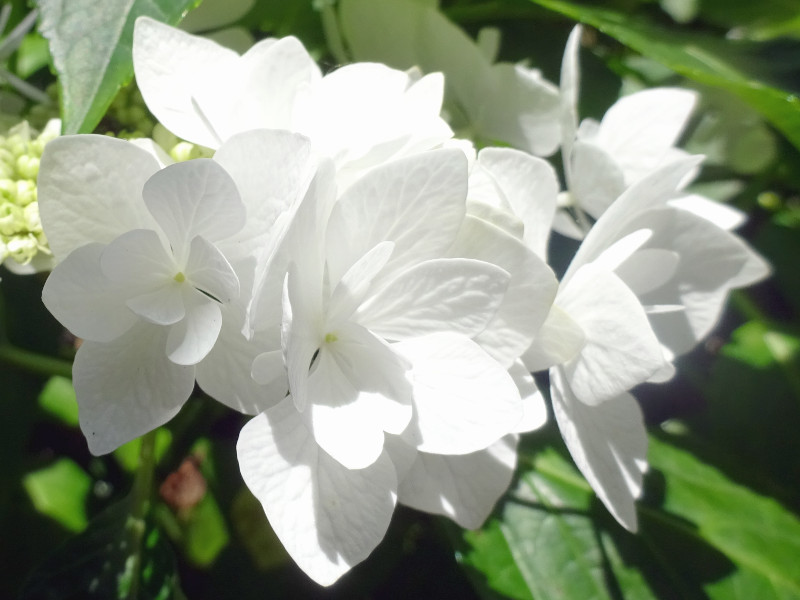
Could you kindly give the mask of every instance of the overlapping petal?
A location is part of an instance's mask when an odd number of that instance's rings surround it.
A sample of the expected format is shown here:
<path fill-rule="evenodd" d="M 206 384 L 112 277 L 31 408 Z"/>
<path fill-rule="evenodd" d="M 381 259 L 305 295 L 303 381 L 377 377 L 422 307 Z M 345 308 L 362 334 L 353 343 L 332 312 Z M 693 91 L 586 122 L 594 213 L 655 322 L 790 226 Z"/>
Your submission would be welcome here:
<path fill-rule="evenodd" d="M 551 370 L 551 388 L 554 412 L 562 435 L 576 464 L 604 504 L 616 519 L 630 531 L 637 531 L 637 518 L 634 500 L 641 493 L 643 474 L 646 468 L 647 437 L 641 410 L 631 394 L 623 393 L 596 405 L 589 405 L 581 401 L 569 386 L 568 379 L 560 366 Z"/>
<path fill-rule="evenodd" d="M 194 368 L 177 364 L 167 359 L 163 352 L 167 337 L 167 329 L 146 323 L 137 323 L 125 333 L 108 343 L 85 341 L 78 351 L 73 368 L 73 382 L 78 400 L 80 425 L 92 453 L 98 455 L 108 453 L 121 445 L 154 429 L 172 418 L 188 398 L 194 388 Z"/>
<path fill-rule="evenodd" d="M 88 243 L 108 243 L 120 235 L 132 229 L 151 229 L 154 222 L 141 199 L 144 183 L 161 168 L 155 158 L 148 152 L 126 141 L 98 135 L 61 136 L 48 143 L 42 156 L 37 187 L 40 217 L 56 260 L 61 261 L 73 250 Z"/>
<path fill-rule="evenodd" d="M 260 501 L 273 528 L 290 555 L 309 576 L 321 585 L 330 585 L 353 566 L 366 558 L 385 535 L 396 501 L 397 478 L 391 461 L 384 452 L 367 468 L 356 470 L 347 469 L 320 449 L 302 417 L 295 409 L 292 398 L 287 399 L 251 420 L 242 430 L 237 445 L 237 453 L 242 477 L 249 488 Z"/>
<path fill-rule="evenodd" d="M 404 437 L 421 451 L 435 454 L 456 455 L 467 454 L 485 449 L 517 426 L 523 415 L 520 393 L 509 373 L 469 338 L 454 333 L 442 332 L 394 344 L 393 348 L 411 362 L 414 400 L 414 417 Z"/>
<path fill-rule="evenodd" d="M 458 456 L 447 456 L 418 452 L 412 466 L 400 482 L 398 493 L 398 501 L 403 504 L 430 513 L 448 516 L 461 526 L 470 529 L 475 529 L 481 526 L 491 512 L 495 504 L 509 486 L 516 464 L 516 436 L 507 436 L 485 449 L 474 453 Z"/>

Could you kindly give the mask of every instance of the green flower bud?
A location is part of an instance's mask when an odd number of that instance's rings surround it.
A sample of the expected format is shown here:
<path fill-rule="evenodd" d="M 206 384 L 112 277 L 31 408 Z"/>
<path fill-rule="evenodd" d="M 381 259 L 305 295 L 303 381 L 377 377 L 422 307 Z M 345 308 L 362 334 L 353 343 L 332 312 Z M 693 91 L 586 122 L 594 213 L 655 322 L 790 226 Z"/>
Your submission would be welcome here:
<path fill-rule="evenodd" d="M 17 262 L 21 264 L 28 264 L 38 252 L 39 244 L 34 234 L 28 234 L 15 236 L 7 242 L 6 246 L 9 256 Z"/>
<path fill-rule="evenodd" d="M 25 218 L 23 209 L 12 202 L 3 202 L 0 206 L 0 235 L 7 236 L 12 236 L 21 230 L 24 230 Z"/>
<path fill-rule="evenodd" d="M 37 192 L 35 183 L 31 180 L 23 180 L 25 179 L 16 181 L 16 202 L 19 206 L 24 207 L 29 205 L 37 200 Z"/>
<path fill-rule="evenodd" d="M 39 159 L 37 156 L 33 156 L 29 154 L 24 154 L 26 155 L 19 156 L 16 161 L 16 166 L 18 174 L 22 178 L 35 181 L 38 175 L 39 167 Z"/>

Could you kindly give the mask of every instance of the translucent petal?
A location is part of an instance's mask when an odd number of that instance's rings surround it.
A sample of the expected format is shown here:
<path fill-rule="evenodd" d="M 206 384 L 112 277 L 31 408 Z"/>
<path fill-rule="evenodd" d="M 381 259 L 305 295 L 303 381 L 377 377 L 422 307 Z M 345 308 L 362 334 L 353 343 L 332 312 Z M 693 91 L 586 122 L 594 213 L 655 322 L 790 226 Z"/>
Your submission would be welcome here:
<path fill-rule="evenodd" d="M 428 260 L 406 270 L 380 290 L 359 308 L 354 320 L 377 335 L 389 340 L 403 340 L 442 331 L 451 331 L 471 337 L 481 332 L 498 310 L 509 282 L 508 273 L 499 267 L 486 262 L 468 259 L 453 258 Z"/>
<path fill-rule="evenodd" d="M 580 401 L 571 390 L 560 367 L 551 370 L 551 392 L 555 415 L 562 435 L 575 462 L 600 499 L 620 524 L 630 531 L 636 532 L 637 518 L 634 500 L 642 493 L 642 474 L 646 467 L 647 436 L 641 411 L 635 399 L 627 393 L 616 396 L 598 405 L 591 406 Z"/>
<path fill-rule="evenodd" d="M 179 270 L 173 258 L 164 247 L 157 233 L 151 229 L 136 229 L 122 234 L 106 246 L 100 258 L 100 265 L 103 275 L 112 281 L 143 293 L 156 290 L 172 280 Z"/>
<path fill-rule="evenodd" d="M 132 53 L 137 84 L 149 109 L 164 126 L 176 135 L 191 142 L 212 148 L 218 147 L 222 141 L 219 134 L 198 107 L 194 98 L 196 82 L 208 76 L 208 72 L 228 70 L 238 59 L 236 53 L 202 37 L 194 36 L 147 17 L 140 17 L 135 21 Z"/>
<path fill-rule="evenodd" d="M 243 228 L 246 213 L 235 183 L 222 167 L 211 159 L 195 159 L 166 167 L 148 180 L 143 189 L 143 197 L 148 209 L 166 236 L 179 264 L 183 264 L 187 256 L 191 240 L 199 235 L 212 243 L 235 234 Z"/>
<path fill-rule="evenodd" d="M 384 432 L 401 433 L 411 418 L 411 387 L 406 377 L 407 365 L 391 349 L 369 333 L 352 326 L 351 330 L 337 332 L 337 340 L 329 343 L 321 349 L 308 382 L 309 411 L 315 439 L 325 451 L 347 468 L 360 469 L 372 464 L 382 453 L 384 441 Z"/>
<path fill-rule="evenodd" d="M 150 153 L 128 142 L 100 135 L 61 136 L 48 143 L 41 159 L 37 190 L 41 221 L 57 261 L 63 260 L 73 249 L 88 243 L 108 243 L 120 235 L 132 229 L 152 227 L 154 223 L 142 200 L 142 190 L 147 179 L 159 170 L 159 164 Z"/>
<path fill-rule="evenodd" d="M 212 244 L 203 237 L 199 235 L 191 240 L 189 253 L 184 273 L 188 281 L 193 285 L 222 303 L 228 303 L 237 298 L 240 292 L 239 279 L 225 256 Z"/>
<path fill-rule="evenodd" d="M 438 454 L 468 454 L 486 448 L 514 429 L 523 416 L 519 390 L 508 372 L 495 361 L 470 339 L 454 333 L 439 333 L 394 344 L 394 348 L 411 362 L 415 415 L 404 437 L 413 442 L 420 451 Z"/>
<path fill-rule="evenodd" d="M 168 332 L 164 328 L 140 322 L 111 343 L 84 342 L 77 353 L 73 369 L 73 382 L 79 407 L 79 421 L 91 452 L 96 455 L 105 454 L 169 421 L 179 410 L 194 389 L 194 368 L 173 363 L 162 353 Z"/>
<path fill-rule="evenodd" d="M 272 527 L 288 552 L 306 574 L 321 585 L 330 585 L 355 565 L 365 559 L 379 543 L 387 530 L 396 501 L 397 480 L 391 461 L 384 452 L 372 465 L 360 470 L 347 469 L 320 450 L 301 416 L 296 412 L 292 399 L 288 398 L 276 406 L 259 415 L 246 424 L 240 435 L 237 448 L 240 469 L 245 483 L 261 503 Z"/>
<path fill-rule="evenodd" d="M 130 290 L 115 284 L 102 275 L 100 267 L 100 258 L 106 246 L 99 244 L 87 244 L 71 252 L 53 271 L 47 278 L 42 293 L 42 301 L 49 311 L 69 330 L 79 338 L 101 342 L 109 342 L 123 334 L 136 322 L 137 318 L 124 304 Z"/>
<path fill-rule="evenodd" d="M 468 215 L 450 252 L 450 256 L 461 256 L 480 260 L 500 266 L 511 275 L 509 286 L 496 313 L 481 332 L 474 338 L 490 355 L 507 368 L 530 346 L 547 316 L 556 293 L 558 284 L 552 270 L 528 247 L 518 240 L 483 220 Z"/>
<path fill-rule="evenodd" d="M 578 355 L 563 367 L 574 394 L 588 405 L 595 405 L 617 396 L 646 380 L 661 367 L 664 361 L 660 345 L 651 328 L 643 308 L 631 291 L 614 275 L 587 265 L 577 272 L 566 288 L 559 293 L 556 302 L 581 328 L 585 336 L 585 343 Z"/>
<path fill-rule="evenodd" d="M 186 365 L 194 365 L 204 358 L 210 351 L 217 340 L 221 327 L 221 313 L 219 305 L 196 290 L 184 288 L 183 298 L 186 309 L 186 317 L 170 327 L 166 345 L 166 350 L 168 358 L 177 364 Z"/>
<path fill-rule="evenodd" d="M 352 264 L 381 241 L 395 242 L 395 251 L 386 269 L 387 274 L 418 263 L 425 259 L 442 256 L 454 239 L 466 211 L 465 204 L 467 185 L 466 158 L 460 150 L 443 149 L 424 153 L 376 167 L 351 186 L 338 201 L 331 215 L 327 236 L 327 254 L 331 285 L 335 285 Z"/>
<path fill-rule="evenodd" d="M 516 464 L 516 436 L 507 436 L 488 448 L 474 453 L 458 456 L 446 456 L 419 452 L 410 470 L 401 481 L 398 491 L 398 502 L 429 513 L 448 516 L 462 527 L 469 529 L 478 529 L 490 514 L 496 503 L 509 486 Z"/>

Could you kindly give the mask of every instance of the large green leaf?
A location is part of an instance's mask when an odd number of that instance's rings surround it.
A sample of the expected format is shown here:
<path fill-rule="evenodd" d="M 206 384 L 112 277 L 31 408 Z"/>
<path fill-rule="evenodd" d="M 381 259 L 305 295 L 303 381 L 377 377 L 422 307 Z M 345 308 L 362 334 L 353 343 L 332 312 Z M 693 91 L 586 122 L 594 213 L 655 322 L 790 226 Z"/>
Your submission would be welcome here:
<path fill-rule="evenodd" d="M 567 599 L 604 598 L 648 599 L 666 597 L 697 598 L 765 597 L 786 599 L 800 596 L 800 579 L 796 567 L 796 557 L 800 555 L 800 520 L 775 501 L 729 480 L 724 474 L 687 452 L 656 438 L 651 438 L 651 472 L 648 476 L 646 498 L 640 504 L 640 532 L 634 536 L 616 525 L 569 462 L 551 447 L 535 455 L 532 469 L 522 474 L 515 489 L 505 499 L 499 516 L 491 520 L 481 531 L 464 534 L 467 547 L 461 554 L 463 564 L 483 574 L 486 587 L 509 597 L 523 599 Z"/>
<path fill-rule="evenodd" d="M 36 0 L 41 13 L 39 31 L 49 42 L 54 66 L 58 74 L 61 91 L 63 124 L 62 134 L 90 133 L 101 119 L 120 87 L 129 81 L 133 73 L 131 49 L 134 21 L 138 16 L 145 15 L 170 24 L 177 23 L 186 10 L 195 4 L 198 0 L 106 0 L 99 2 L 92 0 Z"/>
<path fill-rule="evenodd" d="M 560 0 L 530 0 L 537 4 L 593 26 L 631 48 L 696 81 L 734 93 L 756 110 L 787 137 L 796 147 L 800 148 L 800 99 L 795 95 L 767 84 L 759 74 L 765 63 L 758 60 L 754 51 L 757 47 L 749 43 L 722 39 L 717 36 L 662 27 L 643 18 L 600 7 L 564 2 Z"/>

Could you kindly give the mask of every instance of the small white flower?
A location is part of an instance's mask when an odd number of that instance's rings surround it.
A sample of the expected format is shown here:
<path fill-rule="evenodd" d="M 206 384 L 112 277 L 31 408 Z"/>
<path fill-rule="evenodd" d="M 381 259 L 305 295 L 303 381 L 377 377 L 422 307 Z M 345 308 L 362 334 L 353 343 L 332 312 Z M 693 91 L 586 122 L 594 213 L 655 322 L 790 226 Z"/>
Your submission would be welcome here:
<path fill-rule="evenodd" d="M 437 74 L 421 77 L 416 73 L 404 73 L 379 64 L 367 63 L 347 65 L 323 77 L 315 62 L 295 37 L 262 40 L 241 56 L 206 39 L 194 36 L 145 17 L 137 19 L 134 34 L 133 60 L 137 81 L 147 105 L 160 122 L 176 135 L 192 142 L 215 148 L 236 133 L 256 128 L 283 129 L 303 134 L 310 138 L 317 152 L 334 160 L 338 170 L 360 171 L 388 160 L 437 146 L 452 136 L 451 130 L 440 116 L 444 80 Z"/>
<path fill-rule="evenodd" d="M 548 268 L 519 242 L 488 223 L 466 215 L 467 163 L 462 151 L 442 149 L 387 163 L 368 172 L 336 199 L 331 165 L 318 172 L 314 188 L 298 211 L 285 240 L 291 257 L 283 301 L 283 350 L 291 395 L 246 425 L 237 444 L 243 478 L 261 502 L 279 538 L 307 575 L 327 586 L 370 553 L 384 535 L 397 498 L 419 508 L 448 515 L 468 526 L 478 526 L 508 484 L 513 470 L 513 439 L 503 439 L 518 428 L 525 414 L 517 382 L 508 370 L 542 324 L 554 291 L 554 278 Z M 272 381 L 285 364 L 275 353 L 264 353 L 252 365 L 256 380 Z M 470 468 L 496 465 L 496 470 L 471 472 L 472 481 L 452 481 Z M 272 311 L 261 301 L 256 326 Z M 539 319 L 519 307 L 522 295 Z"/>
<path fill-rule="evenodd" d="M 578 224 L 565 212 L 560 210 L 553 224 L 555 230 L 566 236 L 582 239 L 588 228 L 584 213 L 595 220 L 629 187 L 660 167 L 688 156 L 686 152 L 674 147 L 688 122 L 697 100 L 697 93 L 691 90 L 676 88 L 652 88 L 624 96 L 609 108 L 599 123 L 588 118 L 578 123 L 577 111 L 579 84 L 578 50 L 582 30 L 577 26 L 569 37 L 564 55 L 561 78 L 562 116 L 562 152 L 567 190 L 560 198 L 561 208 L 571 208 L 578 212 Z M 671 199 L 670 203 L 710 219 L 723 227 L 732 228 L 744 219 L 739 211 L 695 194 L 682 193 Z M 686 173 L 686 184 L 696 176 L 698 168 Z"/>
<path fill-rule="evenodd" d="M 439 11 L 436 2 L 421 2 L 414 0 L 345 0 L 340 3 L 339 13 L 343 31 L 356 58 L 360 60 L 378 60 L 399 68 L 419 67 L 428 73 L 441 72 L 445 75 L 453 123 L 461 121 L 475 134 L 487 140 L 503 142 L 537 155 L 548 156 L 557 149 L 560 139 L 558 89 L 544 78 L 539 71 L 520 64 L 495 62 L 499 44 L 499 35 L 496 29 L 486 28 L 479 33 L 477 43 Z"/>
<path fill-rule="evenodd" d="M 199 159 L 162 168 L 153 154 L 134 144 L 102 136 L 67 136 L 50 142 L 43 156 L 39 180 L 39 196 L 43 224 L 58 262 L 43 290 L 44 305 L 75 335 L 84 339 L 75 360 L 73 378 L 80 411 L 80 422 L 92 452 L 100 455 L 164 423 L 176 414 L 193 389 L 195 376 L 221 401 L 251 414 L 263 409 L 260 389 L 249 379 L 250 361 L 263 349 L 248 345 L 241 332 L 252 286 L 258 252 L 269 252 L 269 239 L 280 236 L 281 214 L 302 197 L 310 155 L 307 141 L 286 132 L 253 131 L 234 138 L 219 150 L 215 160 Z"/>

